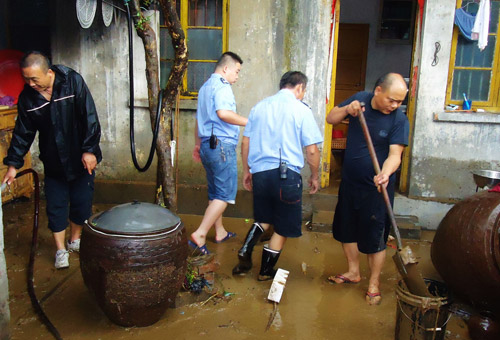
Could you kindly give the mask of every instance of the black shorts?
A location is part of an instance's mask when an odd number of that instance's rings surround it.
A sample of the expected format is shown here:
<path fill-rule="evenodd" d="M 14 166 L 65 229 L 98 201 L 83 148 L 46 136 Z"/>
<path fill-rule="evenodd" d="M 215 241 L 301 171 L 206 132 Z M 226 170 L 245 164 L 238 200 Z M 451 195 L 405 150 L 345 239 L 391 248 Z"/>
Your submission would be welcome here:
<path fill-rule="evenodd" d="M 366 254 L 370 254 L 379 252 L 385 249 L 390 227 L 390 222 L 383 197 L 375 188 L 371 190 L 362 190 L 342 181 L 339 190 L 338 201 L 335 212 L 332 229 L 334 238 L 343 243 L 357 243 L 359 251 Z M 394 190 L 392 185 L 387 187 L 392 204 Z"/>
<path fill-rule="evenodd" d="M 53 232 L 59 232 L 65 230 L 68 224 L 68 219 L 75 224 L 82 225 L 92 215 L 92 203 L 94 188 L 94 182 L 95 172 L 91 175 L 86 173 L 81 176 L 69 182 L 64 179 L 58 179 L 51 177 L 45 177 L 44 181 L 44 185 L 46 200 L 46 210 L 48 218 L 48 227 Z"/>
<path fill-rule="evenodd" d="M 254 221 L 272 224 L 276 233 L 284 237 L 300 237 L 302 234 L 301 230 L 302 218 L 302 180 L 301 175 L 289 169 L 287 171 L 287 179 L 280 179 L 279 169 L 273 169 L 271 170 L 259 172 L 252 175 L 253 191 Z"/>

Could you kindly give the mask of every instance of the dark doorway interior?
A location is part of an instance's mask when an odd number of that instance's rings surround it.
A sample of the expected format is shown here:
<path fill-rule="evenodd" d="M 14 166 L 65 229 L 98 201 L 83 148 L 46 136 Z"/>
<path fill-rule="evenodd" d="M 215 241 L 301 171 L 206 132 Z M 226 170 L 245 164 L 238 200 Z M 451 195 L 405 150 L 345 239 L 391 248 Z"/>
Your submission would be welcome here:
<path fill-rule="evenodd" d="M 340 23 L 339 28 L 338 54 L 337 59 L 335 97 L 334 105 L 337 105 L 354 94 L 365 89 L 365 83 L 367 59 L 368 48 L 369 28 L 369 24 L 350 24 Z M 332 134 L 332 154 L 330 168 L 330 186 L 338 187 L 341 175 L 342 162 L 346 144 L 348 121 L 344 121 L 334 126 Z"/>
<path fill-rule="evenodd" d="M 32 50 L 37 50 L 50 56 L 50 39 L 51 33 L 50 0 L 0 0 L 0 7 L 3 13 L 0 17 L 0 49 L 11 49 L 18 50 L 25 52 Z"/>

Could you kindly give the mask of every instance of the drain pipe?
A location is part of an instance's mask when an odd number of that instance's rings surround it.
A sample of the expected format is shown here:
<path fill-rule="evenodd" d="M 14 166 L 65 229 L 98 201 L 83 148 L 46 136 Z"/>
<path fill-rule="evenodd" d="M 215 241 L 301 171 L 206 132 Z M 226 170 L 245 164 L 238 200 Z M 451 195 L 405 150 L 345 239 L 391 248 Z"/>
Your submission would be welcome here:
<path fill-rule="evenodd" d="M 154 155 L 155 147 L 158 135 L 161 110 L 161 104 L 163 96 L 163 90 L 159 91 L 156 117 L 155 122 L 155 127 L 153 133 L 153 138 L 147 162 L 144 167 L 141 167 L 138 162 L 136 156 L 134 126 L 134 88 L 133 65 L 133 30 L 132 21 L 129 4 L 128 5 L 129 0 L 123 0 L 127 9 L 128 32 L 129 48 L 129 88 L 130 92 L 129 96 L 130 100 L 130 144 L 133 163 L 136 169 L 140 172 L 145 172 L 150 167 Z"/>

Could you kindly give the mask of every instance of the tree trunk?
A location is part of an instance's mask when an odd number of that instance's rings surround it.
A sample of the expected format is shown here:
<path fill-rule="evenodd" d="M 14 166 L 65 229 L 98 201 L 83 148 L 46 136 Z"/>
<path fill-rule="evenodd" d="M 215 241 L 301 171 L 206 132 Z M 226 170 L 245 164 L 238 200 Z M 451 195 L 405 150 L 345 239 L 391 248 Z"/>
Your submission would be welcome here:
<path fill-rule="evenodd" d="M 171 151 L 171 142 L 173 134 L 172 116 L 173 108 L 182 80 L 183 74 L 187 67 L 188 55 L 184 32 L 179 21 L 175 6 L 175 0 L 160 0 L 161 9 L 169 32 L 175 53 L 175 58 L 166 87 L 163 91 L 163 97 L 161 105 L 161 115 L 160 128 L 156 145 L 157 159 L 157 188 L 156 203 L 164 203 L 172 212 L 177 212 L 177 203 L 175 169 L 172 164 Z M 146 74 L 148 86 L 148 98 L 152 129 L 154 130 L 159 90 L 159 77 L 158 50 L 155 31 L 151 27 L 148 21 L 144 19 L 139 0 L 132 0 L 131 12 L 137 32 L 144 44 L 146 60 Z"/>

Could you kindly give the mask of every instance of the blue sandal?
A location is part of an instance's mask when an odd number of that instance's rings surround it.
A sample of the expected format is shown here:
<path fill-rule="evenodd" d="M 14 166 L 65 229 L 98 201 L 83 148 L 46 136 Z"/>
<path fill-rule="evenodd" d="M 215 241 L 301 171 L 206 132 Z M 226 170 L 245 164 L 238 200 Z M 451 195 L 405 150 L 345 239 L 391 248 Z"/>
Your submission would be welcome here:
<path fill-rule="evenodd" d="M 231 238 L 236 237 L 237 235 L 236 233 L 228 232 L 227 233 L 226 237 L 225 237 L 221 240 L 217 241 L 216 239 L 215 242 L 216 243 L 218 244 L 224 242 Z"/>
<path fill-rule="evenodd" d="M 209 255 L 210 253 L 207 248 L 206 245 L 206 244 L 200 247 L 190 240 L 188 240 L 188 245 L 194 250 L 198 250 L 204 255 Z"/>

